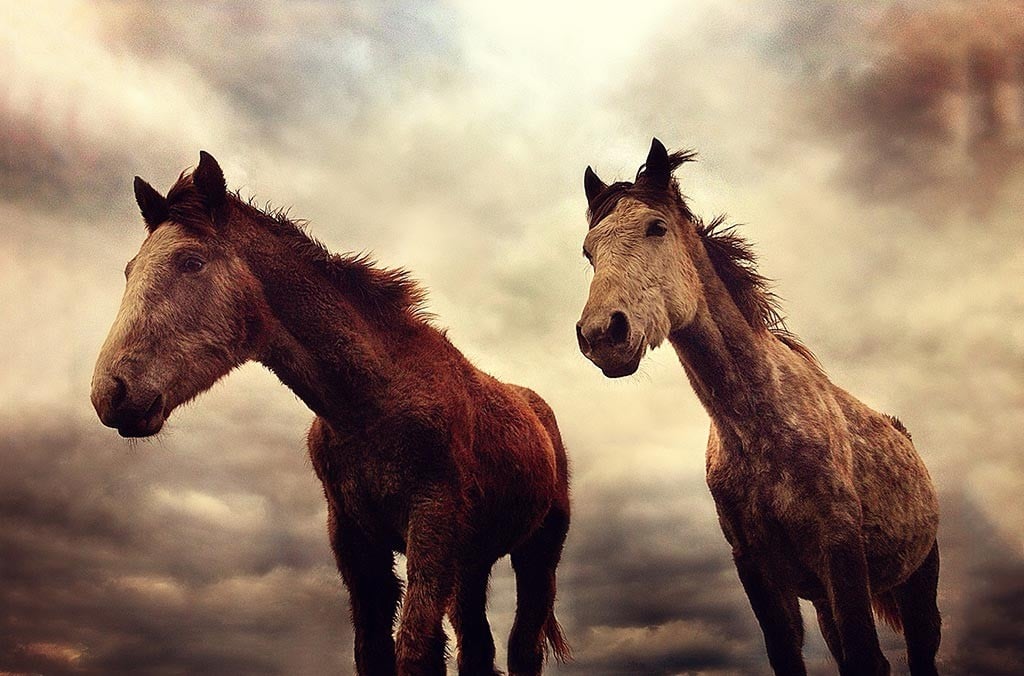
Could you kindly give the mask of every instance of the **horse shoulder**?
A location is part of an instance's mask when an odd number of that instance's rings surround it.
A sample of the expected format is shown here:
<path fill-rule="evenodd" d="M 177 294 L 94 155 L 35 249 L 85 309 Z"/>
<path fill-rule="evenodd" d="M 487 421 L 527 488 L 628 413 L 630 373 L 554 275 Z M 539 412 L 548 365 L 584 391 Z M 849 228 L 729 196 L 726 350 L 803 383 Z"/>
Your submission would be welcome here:
<path fill-rule="evenodd" d="M 714 499 L 720 510 L 724 507 L 731 512 L 733 507 L 741 502 L 748 480 L 744 464 L 744 453 L 740 439 L 734 434 L 729 433 L 718 426 L 712 421 L 709 433 L 706 454 L 706 481 Z"/>

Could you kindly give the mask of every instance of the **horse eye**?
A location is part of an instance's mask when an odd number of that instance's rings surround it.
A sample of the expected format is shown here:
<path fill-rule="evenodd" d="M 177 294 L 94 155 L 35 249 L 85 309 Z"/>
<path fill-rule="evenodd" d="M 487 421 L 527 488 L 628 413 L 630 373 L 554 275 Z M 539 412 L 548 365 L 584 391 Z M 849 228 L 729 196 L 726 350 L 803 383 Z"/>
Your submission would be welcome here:
<path fill-rule="evenodd" d="M 650 222 L 647 228 L 646 236 L 663 237 L 667 232 L 664 221 L 657 219 Z"/>
<path fill-rule="evenodd" d="M 196 273 L 202 270 L 206 263 L 200 258 L 196 256 L 188 256 L 182 260 L 180 267 L 182 272 L 191 273 Z"/>

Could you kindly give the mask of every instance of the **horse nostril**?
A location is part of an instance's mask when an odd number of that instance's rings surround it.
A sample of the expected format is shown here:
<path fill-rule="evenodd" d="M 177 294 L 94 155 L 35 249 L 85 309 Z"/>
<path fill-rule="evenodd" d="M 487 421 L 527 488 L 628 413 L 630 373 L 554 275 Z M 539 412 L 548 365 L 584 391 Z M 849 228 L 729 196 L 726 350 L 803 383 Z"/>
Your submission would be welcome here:
<path fill-rule="evenodd" d="M 127 395 L 127 388 L 123 379 L 117 376 L 112 376 L 113 387 L 110 394 L 110 402 L 111 408 L 116 409 L 122 405 Z"/>
<path fill-rule="evenodd" d="M 620 344 L 626 342 L 629 336 L 629 323 L 625 314 L 619 310 L 612 313 L 608 330 L 608 335 L 609 339 L 612 344 Z"/>
<path fill-rule="evenodd" d="M 590 345 L 583 333 L 581 326 L 582 322 L 578 322 L 576 326 L 576 333 L 579 346 L 581 351 L 584 355 L 589 354 L 590 350 Z"/>
<path fill-rule="evenodd" d="M 164 397 L 162 393 L 156 395 L 150 404 L 145 414 L 145 418 L 151 418 L 162 411 L 164 404 Z"/>

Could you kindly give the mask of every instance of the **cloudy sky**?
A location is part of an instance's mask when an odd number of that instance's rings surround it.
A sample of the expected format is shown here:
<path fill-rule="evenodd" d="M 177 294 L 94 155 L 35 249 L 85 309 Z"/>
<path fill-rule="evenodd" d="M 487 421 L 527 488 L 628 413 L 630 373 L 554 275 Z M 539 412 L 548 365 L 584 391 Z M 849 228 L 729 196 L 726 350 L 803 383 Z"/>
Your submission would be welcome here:
<path fill-rule="evenodd" d="M 311 414 L 261 366 L 246 366 L 173 418 L 158 439 L 130 445 L 97 421 L 87 398 L 92 365 L 120 299 L 123 267 L 145 236 L 129 188 L 136 173 L 164 189 L 206 149 L 219 158 L 231 186 L 311 220 L 312 232 L 336 251 L 372 251 L 384 264 L 409 267 L 430 291 L 430 306 L 457 346 L 486 371 L 540 391 L 558 415 L 574 468 L 574 522 L 560 574 L 559 614 L 577 653 L 575 664 L 550 671 L 565 674 L 765 673 L 762 640 L 736 578 L 702 475 L 708 422 L 671 351 L 657 350 L 632 379 L 608 381 L 576 351 L 574 329 L 591 274 L 579 251 L 585 230 L 582 171 L 590 163 L 605 180 L 632 177 L 654 134 L 671 147 L 694 147 L 702 156 L 679 177 L 698 214 L 728 213 L 756 245 L 764 273 L 776 280 L 792 328 L 815 350 L 836 382 L 906 423 L 941 492 L 945 673 L 1014 674 L 1024 669 L 1024 298 L 1024 192 L 1024 13 L 1012 2 L 660 1 L 639 4 L 520 2 L 506 13 L 479 2 L 221 3 L 50 0 L 30 3 L 4 0 L 0 37 L 0 673 L 352 673 L 346 600 L 327 545 L 324 504 L 302 443 Z M 489 609 L 502 663 L 515 592 L 507 562 L 497 564 Z M 834 673 L 810 613 L 806 653 L 815 673 Z M 881 628 L 882 642 L 897 672 L 906 672 L 900 638 Z"/>

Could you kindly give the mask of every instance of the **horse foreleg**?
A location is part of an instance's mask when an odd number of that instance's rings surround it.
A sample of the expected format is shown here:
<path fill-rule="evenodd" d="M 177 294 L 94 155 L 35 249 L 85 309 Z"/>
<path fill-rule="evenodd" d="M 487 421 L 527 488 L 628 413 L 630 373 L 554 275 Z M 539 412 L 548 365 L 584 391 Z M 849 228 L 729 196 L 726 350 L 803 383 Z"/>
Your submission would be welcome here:
<path fill-rule="evenodd" d="M 831 607 L 827 599 L 821 599 L 813 601 L 816 612 L 819 627 L 822 635 L 829 650 L 840 669 L 840 673 L 842 673 L 843 658 L 842 646 L 838 630 L 832 612 Z"/>
<path fill-rule="evenodd" d="M 561 507 L 553 506 L 541 526 L 522 544 L 511 552 L 511 560 L 515 575 L 517 600 L 515 619 L 509 640 L 508 653 L 508 668 L 511 676 L 539 676 L 543 665 L 545 637 L 550 643 L 559 661 L 570 659 L 570 651 L 555 617 L 553 608 L 556 594 L 556 571 L 569 525 L 569 513 Z"/>
<path fill-rule="evenodd" d="M 482 564 L 466 563 L 460 567 L 459 577 L 449 613 L 458 644 L 458 668 L 460 676 L 493 676 L 499 673 L 495 669 L 495 647 L 492 633 L 486 615 L 486 600 L 488 583 L 492 563 Z"/>
<path fill-rule="evenodd" d="M 935 658 L 940 643 L 941 627 L 941 620 L 936 600 L 939 569 L 939 552 L 937 542 L 923 563 L 905 582 L 895 588 L 893 592 L 901 617 L 907 646 L 908 664 L 912 676 L 929 676 L 937 674 Z"/>
<path fill-rule="evenodd" d="M 451 493 L 433 491 L 415 500 L 410 511 L 406 548 L 408 585 L 402 610 L 396 648 L 399 676 L 443 676 L 445 672 L 446 637 L 442 625 L 443 615 L 451 595 L 454 580 L 455 542 L 460 512 Z"/>
<path fill-rule="evenodd" d="M 861 539 L 858 533 L 853 536 L 845 537 L 832 541 L 825 553 L 827 564 L 825 584 L 829 602 L 839 635 L 843 657 L 841 662 L 842 674 L 878 676 L 889 674 L 889 665 L 880 648 L 872 611 L 866 558 Z"/>
<path fill-rule="evenodd" d="M 328 506 L 330 543 L 340 572 L 349 593 L 355 640 L 355 656 L 357 673 L 361 676 L 392 676 L 396 673 L 395 648 L 392 634 L 398 603 L 401 597 L 401 584 L 394 572 L 394 555 L 390 549 L 370 540 L 357 528 L 334 510 L 329 502 Z"/>
<path fill-rule="evenodd" d="M 762 631 L 770 663 L 775 674 L 789 676 L 804 676 L 806 671 L 802 656 L 803 624 L 797 596 L 794 592 L 782 588 L 767 573 L 762 566 L 747 553 L 734 551 L 734 560 L 739 577 Z"/>

